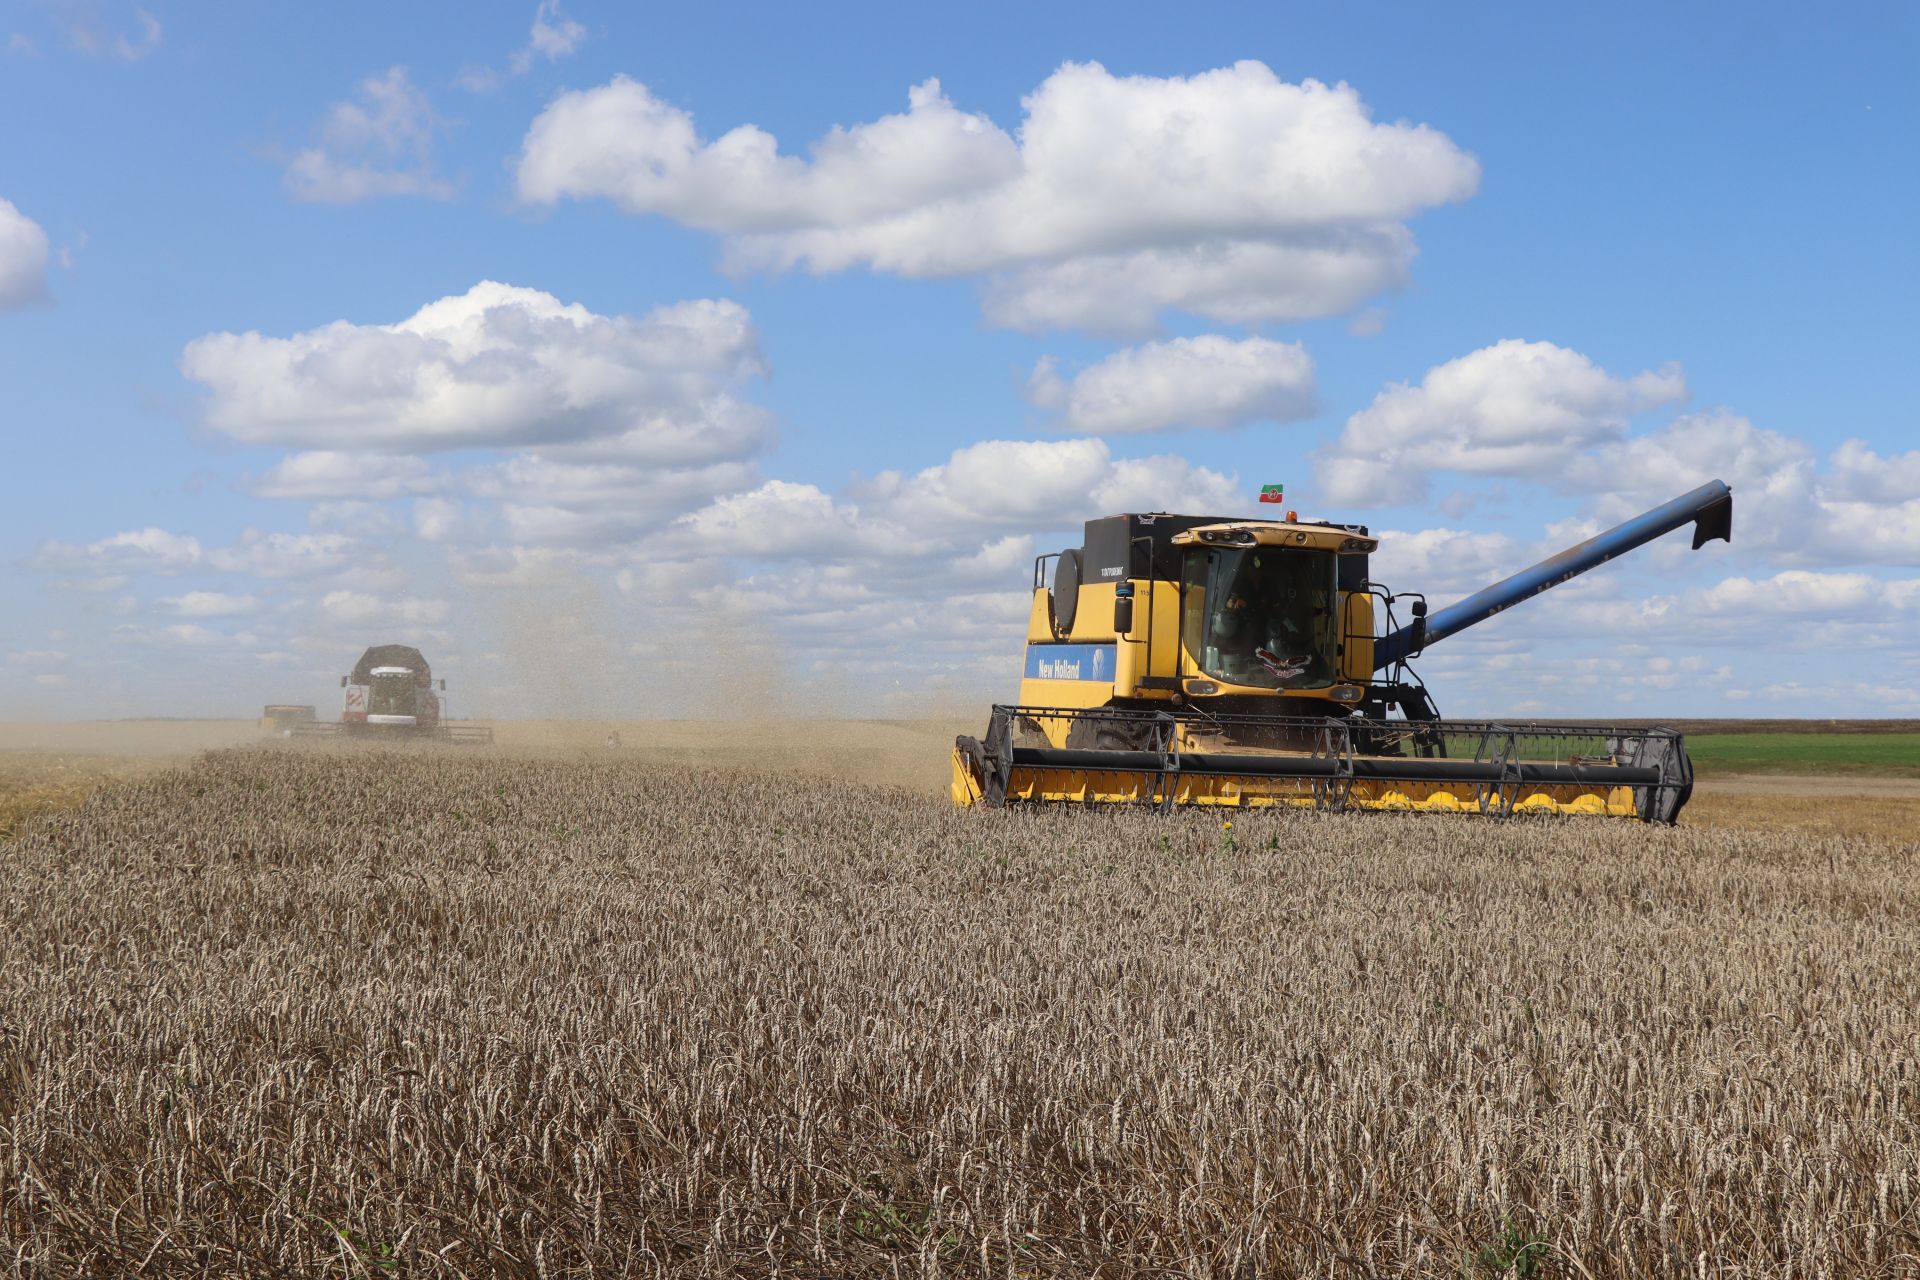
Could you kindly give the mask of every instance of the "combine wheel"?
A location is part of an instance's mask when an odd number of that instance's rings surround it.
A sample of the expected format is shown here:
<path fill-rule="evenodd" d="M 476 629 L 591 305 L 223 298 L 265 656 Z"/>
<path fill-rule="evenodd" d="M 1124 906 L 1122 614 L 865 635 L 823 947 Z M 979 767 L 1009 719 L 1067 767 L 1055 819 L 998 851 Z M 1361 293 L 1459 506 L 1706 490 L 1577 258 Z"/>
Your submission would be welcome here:
<path fill-rule="evenodd" d="M 1052 745 L 1037 720 L 1026 716 L 1020 716 L 1015 722 L 1013 740 L 1014 746 L 1044 748 Z"/>
<path fill-rule="evenodd" d="M 1069 749 L 1082 749 L 1124 751 L 1140 751 L 1156 749 L 1151 741 L 1151 725 L 1094 720 L 1076 720 L 1069 729 L 1065 745 Z"/>

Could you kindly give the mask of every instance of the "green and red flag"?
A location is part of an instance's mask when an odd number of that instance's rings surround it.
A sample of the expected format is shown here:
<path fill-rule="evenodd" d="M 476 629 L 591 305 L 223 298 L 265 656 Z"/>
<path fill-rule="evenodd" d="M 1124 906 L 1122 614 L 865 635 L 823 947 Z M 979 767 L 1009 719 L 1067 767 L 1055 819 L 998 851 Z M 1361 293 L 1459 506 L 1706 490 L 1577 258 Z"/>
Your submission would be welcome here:
<path fill-rule="evenodd" d="M 1284 484 L 1269 484 L 1262 487 L 1259 494 L 1259 502 L 1264 503 L 1284 503 Z"/>

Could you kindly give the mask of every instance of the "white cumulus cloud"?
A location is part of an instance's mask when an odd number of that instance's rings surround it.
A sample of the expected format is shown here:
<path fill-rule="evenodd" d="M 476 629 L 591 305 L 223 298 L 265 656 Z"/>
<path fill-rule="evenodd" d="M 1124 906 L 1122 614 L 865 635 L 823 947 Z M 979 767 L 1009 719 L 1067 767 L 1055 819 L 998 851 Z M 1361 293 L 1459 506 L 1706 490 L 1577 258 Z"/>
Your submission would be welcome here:
<path fill-rule="evenodd" d="M 308 500 L 343 499 L 359 501 L 378 501 L 422 492 L 434 484 L 426 460 L 410 456 L 319 450 L 293 454 L 276 464 L 250 486 L 256 495 L 270 498 Z"/>
<path fill-rule="evenodd" d="M 721 498 L 681 521 L 689 550 L 708 555 L 734 555 L 762 559 L 796 558 L 811 559 L 894 552 L 904 555 L 920 548 L 899 540 L 900 529 L 863 520 L 858 506 L 842 503 L 814 485 L 773 479 L 750 491 Z"/>
<path fill-rule="evenodd" d="M 445 498 L 423 498 L 415 501 L 412 508 L 412 524 L 415 535 L 429 543 L 450 543 L 471 540 L 484 532 L 486 522 L 481 515 L 462 502 Z"/>
<path fill-rule="evenodd" d="M 991 319 L 1018 328 L 1077 327 L 1106 332 L 1144 332 L 1167 307 L 1233 322 L 1295 319 L 1341 312 L 1404 280 L 1415 249 L 1405 221 L 1424 209 L 1470 197 L 1478 186 L 1478 162 L 1425 125 L 1376 123 L 1351 86 L 1284 82 L 1260 62 L 1246 61 L 1190 77 L 1114 76 L 1098 64 L 1064 64 L 1024 100 L 1025 120 L 1012 135 L 981 114 L 961 112 L 931 79 L 910 91 L 908 112 L 830 131 L 802 157 L 780 153 L 777 138 L 750 124 L 705 140 L 690 115 L 629 78 L 560 96 L 532 123 L 516 173 L 521 198 L 533 203 L 604 196 L 631 213 L 656 213 L 724 236 L 728 264 L 743 269 L 839 271 L 861 266 L 910 277 L 984 276 Z"/>
<path fill-rule="evenodd" d="M 363 592 L 339 590 L 325 594 L 320 603 L 320 610 L 329 622 L 359 625 L 436 625 L 445 620 L 451 611 L 447 601 L 406 596 L 386 598 Z"/>
<path fill-rule="evenodd" d="M 192 591 L 179 596 L 164 598 L 159 602 L 161 607 L 179 616 L 202 618 L 245 616 L 258 611 L 258 601 L 252 594 L 235 594 L 207 591 Z"/>
<path fill-rule="evenodd" d="M 354 539 L 335 533 L 295 534 L 246 530 L 234 547 L 214 551 L 207 558 L 209 564 L 220 571 L 270 578 L 301 578 L 336 572 L 353 566 L 361 549 Z"/>
<path fill-rule="evenodd" d="M 1680 416 L 1662 428 L 1569 457 L 1557 481 L 1562 487 L 1591 493 L 1594 525 L 1613 523 L 1714 477 L 1727 481 L 1735 489 L 1735 547 L 1769 557 L 1778 566 L 1873 564 L 1920 566 L 1920 451 L 1883 454 L 1857 439 L 1843 443 L 1822 462 L 1802 439 L 1759 427 L 1741 415 L 1716 409 Z"/>
<path fill-rule="evenodd" d="M 298 201 L 341 204 L 392 196 L 422 196 L 441 199 L 452 197 L 455 188 L 435 173 L 432 153 L 435 140 L 444 127 L 424 92 L 412 83 L 405 67 L 396 66 L 362 81 L 353 100 L 333 103 L 318 131 L 317 144 L 296 153 L 283 174 L 286 189 Z"/>
<path fill-rule="evenodd" d="M 551 62 L 573 54 L 585 39 L 586 31 L 584 26 L 561 13 L 557 0 L 540 0 L 530 29 L 528 44 L 514 54 L 510 61 L 515 74 L 524 74 L 538 57 Z"/>
<path fill-rule="evenodd" d="M 1639 510 L 1650 499 L 1672 497 L 1713 477 L 1723 478 L 1739 490 L 1741 505 L 1796 495 L 1804 499 L 1811 487 L 1815 468 L 1812 449 L 1798 439 L 1758 427 L 1740 415 L 1717 409 L 1681 416 L 1657 430 L 1638 436 L 1608 441 L 1586 453 L 1568 453 L 1558 478 L 1565 487 L 1600 494 L 1602 514 L 1620 519 Z"/>
<path fill-rule="evenodd" d="M 163 28 L 161 23 L 151 12 L 141 9 L 136 11 L 135 18 L 139 29 L 137 34 L 117 34 L 112 41 L 112 50 L 115 56 L 125 61 L 138 61 L 154 51 L 162 44 Z"/>
<path fill-rule="evenodd" d="M 905 561 L 933 557 L 973 556 L 989 544 L 1007 548 L 1006 538 L 1041 530 L 1067 530 L 1092 517 L 1128 511 L 1234 512 L 1247 505 L 1236 480 L 1174 456 L 1116 460 L 1101 439 L 1049 441 L 987 441 L 957 450 L 944 462 L 914 473 L 883 472 L 836 497 L 813 485 L 774 480 L 747 492 L 725 496 L 676 523 L 673 531 L 678 545 L 705 554 L 767 559 L 850 556 Z"/>
<path fill-rule="evenodd" d="M 192 623 L 182 623 L 149 629 L 132 623 L 114 627 L 113 638 L 118 642 L 170 648 L 247 650 L 259 645 L 259 637 L 250 632 L 227 633 Z"/>
<path fill-rule="evenodd" d="M 1419 385 L 1394 383 L 1350 419 L 1338 440 L 1315 459 L 1321 490 L 1331 502 L 1364 505 L 1390 505 L 1424 498 L 1429 473 L 1443 471 L 1490 476 L 1551 477 L 1584 451 L 1625 437 L 1631 415 L 1684 398 L 1687 389 L 1678 365 L 1625 377 L 1611 374 L 1580 353 L 1549 343 L 1508 339 L 1430 369 Z"/>
<path fill-rule="evenodd" d="M 582 547 L 630 541 L 719 496 L 744 490 L 760 482 L 759 470 L 749 461 L 729 461 L 687 468 L 649 468 L 614 462 L 573 462 L 524 453 L 470 477 L 469 488 L 476 495 L 498 501 L 507 536 L 520 543 L 558 543 Z"/>
<path fill-rule="evenodd" d="M 885 471 L 859 489 L 862 504 L 906 527 L 949 531 L 1009 532 L 1068 527 L 1088 518 L 1128 511 L 1232 512 L 1247 505 L 1236 480 L 1173 455 L 1117 460 L 1101 439 L 1049 441 L 987 441 L 956 450 L 947 461 L 911 475 Z"/>
<path fill-rule="evenodd" d="M 1257 337 L 1235 340 L 1219 335 L 1205 335 L 1127 347 L 1063 380 L 1052 357 L 1043 358 L 1028 381 L 1027 396 L 1037 406 L 1055 413 L 1064 430 L 1095 435 L 1130 434 L 1182 428 L 1232 428 L 1256 421 L 1287 422 L 1311 416 L 1315 409 L 1314 364 L 1302 346 Z"/>
<path fill-rule="evenodd" d="M 58 6 L 60 18 L 64 24 L 69 43 L 74 50 L 90 56 L 112 56 L 127 62 L 138 62 L 160 47 L 164 35 L 162 22 L 146 9 L 136 9 L 132 16 L 134 29 L 112 29 L 94 5 L 66 4 Z"/>
<path fill-rule="evenodd" d="M 1840 501 L 1891 504 L 1903 503 L 1920 497 L 1920 449 L 1883 457 L 1864 441 L 1853 439 L 1843 443 L 1829 458 L 1830 472 L 1826 487 L 1830 497 Z"/>
<path fill-rule="evenodd" d="M 0 311 L 44 300 L 48 297 L 47 274 L 49 259 L 49 241 L 43 229 L 8 200 L 0 197 Z"/>
<path fill-rule="evenodd" d="M 1890 584 L 1861 573 L 1832 573 L 1789 570 L 1761 580 L 1738 577 L 1727 578 L 1700 592 L 1694 603 L 1697 611 L 1716 615 L 1790 617 L 1856 617 L 1911 592 L 1912 584 Z"/>
<path fill-rule="evenodd" d="M 504 74 L 489 66 L 480 65 L 465 67 L 455 79 L 459 86 L 475 93 L 488 93 L 498 88 L 506 76 L 522 76 L 532 70 L 538 60 L 543 59 L 550 63 L 571 55 L 584 43 L 587 34 L 585 26 L 561 13 L 558 0 L 540 0 L 530 27 L 527 43 L 513 52 L 508 59 L 508 71 Z"/>
<path fill-rule="evenodd" d="M 1776 507 L 1787 522 L 1781 539 L 1789 558 L 1828 564 L 1876 563 L 1920 566 L 1920 495 L 1897 502 L 1836 501 L 1817 493 L 1815 504 L 1785 500 Z"/>
<path fill-rule="evenodd" d="M 396 512 L 381 502 L 342 499 L 314 502 L 307 508 L 307 522 L 315 530 L 333 530 L 357 538 L 390 539 L 403 530 L 404 522 Z"/>
<path fill-rule="evenodd" d="M 54 541 L 43 544 L 35 558 L 36 565 L 41 568 L 106 573 L 142 572 L 157 573 L 174 573 L 200 566 L 205 556 L 198 538 L 152 527 L 112 535 L 83 546 Z"/>
<path fill-rule="evenodd" d="M 1394 591 L 1427 593 L 1436 606 L 1470 593 L 1526 567 L 1532 561 L 1528 548 L 1505 533 L 1447 528 L 1434 528 L 1413 531 L 1375 530 L 1380 548 L 1368 560 L 1371 579 Z"/>
<path fill-rule="evenodd" d="M 208 334 L 184 348 L 182 372 L 208 389 L 207 423 L 239 441 L 320 450 L 429 451 L 472 447 L 589 446 L 600 454 L 650 465 L 694 465 L 747 455 L 764 443 L 768 429 L 763 412 L 739 400 L 734 390 L 763 369 L 749 315 L 733 302 L 705 300 L 663 306 L 642 317 L 602 316 L 541 291 L 485 281 L 465 293 L 432 302 L 399 323 L 363 325 L 340 321 L 282 339 L 254 332 Z"/>

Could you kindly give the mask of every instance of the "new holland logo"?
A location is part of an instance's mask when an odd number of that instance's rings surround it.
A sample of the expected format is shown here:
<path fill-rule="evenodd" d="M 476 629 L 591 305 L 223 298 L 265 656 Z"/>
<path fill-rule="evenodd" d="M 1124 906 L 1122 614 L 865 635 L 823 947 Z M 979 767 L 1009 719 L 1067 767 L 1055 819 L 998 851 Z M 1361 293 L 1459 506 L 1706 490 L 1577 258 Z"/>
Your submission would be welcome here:
<path fill-rule="evenodd" d="M 1113 645 L 1046 644 L 1028 646 L 1025 676 L 1030 679 L 1089 681 L 1111 681 L 1114 672 L 1115 656 Z"/>

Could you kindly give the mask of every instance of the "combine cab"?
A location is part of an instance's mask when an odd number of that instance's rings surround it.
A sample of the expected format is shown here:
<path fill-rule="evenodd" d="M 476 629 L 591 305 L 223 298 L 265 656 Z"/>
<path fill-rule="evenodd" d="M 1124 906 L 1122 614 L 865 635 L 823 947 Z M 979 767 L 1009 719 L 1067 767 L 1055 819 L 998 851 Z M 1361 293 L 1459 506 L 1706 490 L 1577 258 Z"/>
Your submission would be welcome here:
<path fill-rule="evenodd" d="M 984 738 L 959 737 L 953 755 L 952 798 L 961 806 L 1045 802 L 1301 807 L 1616 816 L 1672 824 L 1692 792 L 1692 774 L 1683 739 L 1671 729 L 1444 721 L 1408 664 L 1429 645 L 1690 522 L 1695 546 L 1731 536 L 1731 490 L 1717 480 L 1430 616 L 1423 596 L 1391 594 L 1368 578 L 1368 558 L 1378 544 L 1365 527 L 1286 518 L 1272 521 L 1153 514 L 1116 516 L 1087 522 L 1084 546 L 1038 559 L 1020 703 L 995 706 Z"/>
<path fill-rule="evenodd" d="M 375 645 L 364 652 L 350 674 L 342 677 L 343 709 L 339 723 L 315 722 L 293 725 L 293 734 L 298 737 L 337 736 L 402 739 L 419 739 L 489 745 L 493 737 L 491 728 L 450 722 L 444 714 L 445 679 L 433 680 L 430 667 L 418 649 L 403 645 Z"/>

